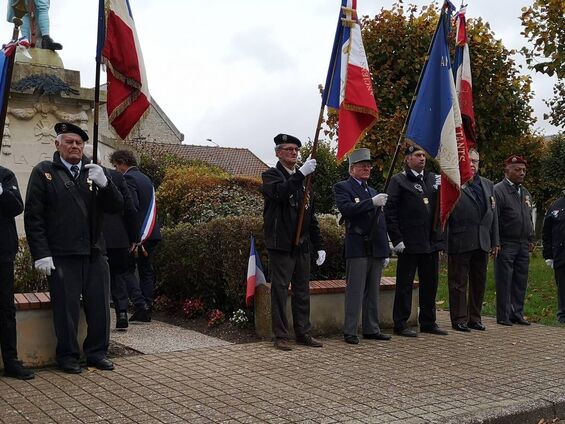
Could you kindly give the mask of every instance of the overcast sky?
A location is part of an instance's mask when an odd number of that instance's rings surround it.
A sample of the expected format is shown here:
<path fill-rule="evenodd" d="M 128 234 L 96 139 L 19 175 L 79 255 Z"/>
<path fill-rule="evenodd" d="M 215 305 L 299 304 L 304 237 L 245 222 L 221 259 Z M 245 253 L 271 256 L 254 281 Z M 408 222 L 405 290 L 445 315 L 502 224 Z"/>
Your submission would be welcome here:
<path fill-rule="evenodd" d="M 150 94 L 185 136 L 185 143 L 211 145 L 206 139 L 225 147 L 247 147 L 269 164 L 273 162 L 273 136 L 280 132 L 290 133 L 304 140 L 313 138 L 320 104 L 317 84 L 324 83 L 340 4 L 340 0 L 199 0 L 130 0 L 147 70 Z M 80 70 L 82 86 L 92 87 L 94 83 L 97 11 L 97 0 L 51 0 L 51 37 L 65 46 L 60 54 L 67 69 Z M 525 42 L 519 20 L 521 8 L 533 2 L 525 0 L 470 0 L 467 13 L 468 18 L 484 17 L 496 35 L 508 49 L 519 49 Z M 533 75 L 535 98 L 532 104 L 537 120 L 536 128 L 553 135 L 557 130 L 542 118 L 547 109 L 542 101 L 552 96 L 552 79 L 532 73 L 524 67 L 523 72 Z M 390 8 L 392 0 L 358 0 L 359 14 L 373 16 L 382 8 Z M 1 30 L 6 42 L 11 35 L 11 25 L 2 21 Z M 404 4 L 429 5 L 428 1 L 415 0 Z"/>

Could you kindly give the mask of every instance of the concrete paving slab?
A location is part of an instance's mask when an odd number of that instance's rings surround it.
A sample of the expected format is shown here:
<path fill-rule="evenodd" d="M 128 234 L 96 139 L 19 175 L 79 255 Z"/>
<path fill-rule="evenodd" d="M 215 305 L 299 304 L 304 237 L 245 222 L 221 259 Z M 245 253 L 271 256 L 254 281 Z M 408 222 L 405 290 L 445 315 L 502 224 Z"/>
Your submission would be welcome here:
<path fill-rule="evenodd" d="M 543 418 L 563 417 L 565 410 L 565 329 L 538 325 L 503 327 L 486 318 L 487 331 L 465 334 L 452 331 L 445 337 L 424 334 L 415 339 L 395 337 L 389 342 L 362 341 L 358 346 L 347 345 L 339 338 L 324 339 L 325 346 L 320 349 L 298 346 L 291 352 L 277 351 L 268 342 L 234 345 L 194 347 L 184 350 L 116 358 L 116 370 L 112 372 L 89 370 L 79 375 L 66 375 L 54 369 L 38 370 L 36 380 L 26 381 L 0 378 L 0 423 L 85 423 L 98 422 L 121 423 L 404 423 L 527 423 L 536 424 Z M 448 315 L 440 312 L 439 322 L 448 329 Z"/>

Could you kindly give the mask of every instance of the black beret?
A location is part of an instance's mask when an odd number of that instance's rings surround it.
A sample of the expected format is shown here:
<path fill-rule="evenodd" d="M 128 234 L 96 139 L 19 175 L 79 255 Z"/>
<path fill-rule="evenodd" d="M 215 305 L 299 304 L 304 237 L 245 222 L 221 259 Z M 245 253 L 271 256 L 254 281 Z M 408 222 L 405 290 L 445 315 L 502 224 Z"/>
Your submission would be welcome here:
<path fill-rule="evenodd" d="M 78 126 L 70 123 L 61 122 L 56 124 L 55 124 L 54 128 L 57 135 L 61 134 L 72 133 L 79 135 L 83 141 L 87 142 L 89 138 L 87 133 Z"/>
<path fill-rule="evenodd" d="M 411 155 L 412 154 L 417 151 L 422 151 L 424 150 L 420 147 L 416 145 L 410 145 L 406 147 L 405 152 L 405 156 Z"/>
<path fill-rule="evenodd" d="M 278 134 L 274 139 L 274 141 L 276 145 L 285 144 L 294 144 L 298 146 L 299 147 L 301 147 L 301 143 L 299 139 L 293 136 L 285 134 Z"/>

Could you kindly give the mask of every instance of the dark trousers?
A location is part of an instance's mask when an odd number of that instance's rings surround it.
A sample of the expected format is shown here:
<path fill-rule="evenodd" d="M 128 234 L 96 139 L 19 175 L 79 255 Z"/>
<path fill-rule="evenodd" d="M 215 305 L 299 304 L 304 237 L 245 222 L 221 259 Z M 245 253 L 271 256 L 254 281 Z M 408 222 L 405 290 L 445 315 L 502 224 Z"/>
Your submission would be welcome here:
<path fill-rule="evenodd" d="M 448 257 L 448 280 L 450 311 L 451 321 L 453 324 L 470 322 L 475 323 L 481 321 L 481 313 L 486 285 L 486 275 L 488 260 L 488 253 L 480 249 L 459 254 L 450 254 Z"/>
<path fill-rule="evenodd" d="M 0 346 L 4 364 L 17 359 L 16 315 L 16 311 L 14 303 L 14 262 L 0 262 Z"/>
<path fill-rule="evenodd" d="M 380 333 L 378 314 L 378 302 L 380 287 L 380 283 L 383 266 L 383 258 L 362 257 L 360 258 L 350 258 L 346 260 L 346 271 L 347 283 L 345 291 L 345 300 L 344 335 L 356 335 L 357 333 L 360 312 L 362 312 L 362 334 L 373 334 Z"/>
<path fill-rule="evenodd" d="M 276 338 L 289 338 L 289 332 L 286 311 L 289 283 L 291 283 L 292 294 L 291 303 L 294 330 L 297 337 L 309 333 L 311 328 L 310 317 L 309 279 L 310 273 L 310 254 L 299 249 L 295 249 L 292 253 L 268 250 L 271 287 L 272 330 Z"/>
<path fill-rule="evenodd" d="M 77 341 L 80 310 L 81 294 L 87 325 L 87 336 L 82 346 L 87 360 L 96 361 L 106 357 L 109 343 L 109 329 L 110 325 L 109 304 L 109 267 L 105 256 L 99 255 L 92 256 L 62 256 L 53 258 L 55 267 L 48 279 L 51 297 L 55 331 L 57 338 L 56 358 L 59 365 L 80 360 L 80 349 Z"/>
<path fill-rule="evenodd" d="M 147 307 L 151 307 L 153 302 L 155 282 L 155 273 L 152 264 L 152 259 L 154 251 L 160 240 L 147 240 L 143 245 L 147 253 L 146 257 L 140 250 L 136 261 L 139 278 L 139 285 Z"/>
<path fill-rule="evenodd" d="M 419 254 L 399 253 L 398 258 L 396 276 L 396 286 L 393 313 L 394 326 L 395 330 L 404 330 L 407 326 L 407 322 L 411 313 L 412 295 L 414 278 L 417 270 L 419 282 L 419 322 L 421 328 L 430 328 L 436 326 L 436 311 L 435 302 L 438 284 L 439 251 L 427 254 Z"/>
<path fill-rule="evenodd" d="M 557 317 L 558 321 L 565 324 L 565 266 L 560 267 L 554 270 L 557 287 L 557 300 L 558 304 Z"/>
<path fill-rule="evenodd" d="M 128 248 L 118 248 L 114 249 L 107 249 L 107 254 L 110 273 L 110 285 L 112 298 L 116 312 L 127 312 L 130 298 L 136 309 L 145 308 L 145 300 L 141 291 L 138 279 L 135 274 L 135 261 Z"/>
<path fill-rule="evenodd" d="M 528 243 L 503 242 L 495 263 L 496 300 L 497 310 L 497 320 L 501 321 L 505 321 L 516 318 L 523 318 L 524 312 L 524 304 L 528 278 L 529 258 Z"/>

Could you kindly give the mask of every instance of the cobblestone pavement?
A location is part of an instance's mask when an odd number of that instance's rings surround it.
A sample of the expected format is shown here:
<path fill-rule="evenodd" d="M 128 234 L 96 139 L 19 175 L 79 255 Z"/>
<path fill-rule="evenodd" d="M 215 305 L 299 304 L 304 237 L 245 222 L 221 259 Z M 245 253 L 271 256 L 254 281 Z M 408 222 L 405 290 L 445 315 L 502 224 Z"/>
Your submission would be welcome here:
<path fill-rule="evenodd" d="M 555 416 L 565 417 L 565 329 L 540 326 L 506 328 L 496 325 L 492 319 L 485 319 L 487 331 L 464 334 L 451 331 L 449 336 L 422 335 L 416 339 L 395 337 L 389 342 L 362 341 L 358 346 L 347 345 L 340 338 L 324 339 L 325 346 L 321 349 L 298 347 L 291 352 L 276 351 L 269 342 L 206 347 L 182 351 L 117 358 L 115 372 L 91 370 L 79 375 L 66 375 L 54 369 L 38 370 L 36 379 L 27 382 L 0 378 L 0 421 L 11 424 L 23 422 L 44 423 L 206 423 L 210 422 L 243 423 L 263 422 L 274 423 L 390 423 L 538 423 L 542 417 L 548 421 Z M 441 312 L 440 323 L 447 328 L 449 316 Z"/>

